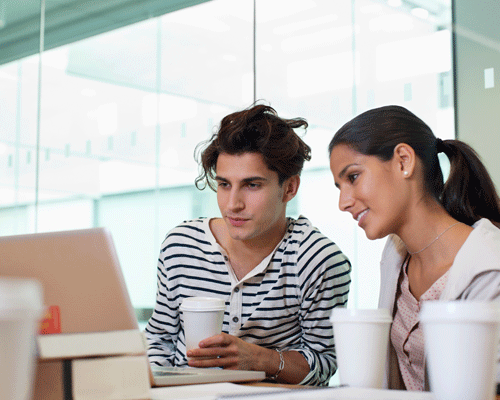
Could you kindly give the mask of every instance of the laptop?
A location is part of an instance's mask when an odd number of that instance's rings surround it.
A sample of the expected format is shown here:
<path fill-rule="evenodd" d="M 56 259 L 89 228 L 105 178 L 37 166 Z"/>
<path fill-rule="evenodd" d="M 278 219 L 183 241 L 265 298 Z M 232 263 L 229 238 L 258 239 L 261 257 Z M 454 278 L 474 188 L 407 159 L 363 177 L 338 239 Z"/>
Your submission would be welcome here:
<path fill-rule="evenodd" d="M 110 232 L 105 228 L 94 228 L 90 229 L 7 236 L 0 237 L 0 276 L 35 278 L 43 284 L 44 304 L 58 314 L 58 332 L 67 333 L 104 332 L 108 331 L 138 329 L 138 323 L 130 299 Z M 261 371 L 248 371 L 213 369 L 170 367 L 153 367 L 150 372 L 152 373 L 152 386 L 163 386 L 220 382 L 243 382 L 260 381 L 265 379 L 265 373 Z"/>

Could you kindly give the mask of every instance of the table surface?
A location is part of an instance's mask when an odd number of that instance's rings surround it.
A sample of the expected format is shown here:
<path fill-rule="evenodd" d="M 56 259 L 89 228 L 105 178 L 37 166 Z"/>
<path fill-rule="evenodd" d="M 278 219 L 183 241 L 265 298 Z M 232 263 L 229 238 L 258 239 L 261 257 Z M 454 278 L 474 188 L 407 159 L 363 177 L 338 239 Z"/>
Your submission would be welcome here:
<path fill-rule="evenodd" d="M 290 388 L 301 389 L 308 388 L 308 386 L 298 385 L 285 384 L 281 384 L 269 382 L 255 382 L 251 383 L 246 383 L 243 385 L 254 386 L 262 386 L 277 387 Z M 495 400 L 500 400 L 500 395 L 495 396 Z"/>

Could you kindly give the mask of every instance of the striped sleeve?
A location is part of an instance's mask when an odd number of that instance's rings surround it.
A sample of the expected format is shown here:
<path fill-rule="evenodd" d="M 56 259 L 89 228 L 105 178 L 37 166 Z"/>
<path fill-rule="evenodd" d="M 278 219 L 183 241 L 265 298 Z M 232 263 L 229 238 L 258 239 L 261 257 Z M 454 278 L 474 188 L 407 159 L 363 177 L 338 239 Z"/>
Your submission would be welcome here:
<path fill-rule="evenodd" d="M 151 364 L 170 366 L 187 366 L 187 361 L 182 316 L 179 312 L 179 307 L 183 299 L 193 296 L 200 296 L 219 297 L 227 301 L 231 285 L 227 268 L 221 253 L 215 248 L 206 233 L 209 228 L 207 219 L 202 218 L 183 222 L 169 232 L 161 246 L 157 270 L 157 284 L 156 303 L 153 313 L 146 326 L 145 333 L 148 343 L 148 356 Z M 227 332 L 228 318 L 226 311 L 222 329 Z"/>
<path fill-rule="evenodd" d="M 224 297 L 228 290 L 229 285 L 224 278 L 228 273 L 222 269 L 223 262 L 216 260 L 222 256 L 217 253 L 215 258 L 211 243 L 206 240 L 203 219 L 184 222 L 168 233 L 161 247 L 157 270 L 157 284 L 156 303 L 153 313 L 146 326 L 145 333 L 148 343 L 148 355 L 150 363 L 158 365 L 173 366 L 187 365 L 187 359 L 185 353 L 184 333 L 179 312 L 179 306 L 184 298 L 192 296 L 212 296 L 219 293 Z"/>
<path fill-rule="evenodd" d="M 156 365 L 169 366 L 173 366 L 176 364 L 174 359 L 176 354 L 177 342 L 180 327 L 177 303 L 172 300 L 167 289 L 167 279 L 166 270 L 162 259 L 158 259 L 157 278 L 157 284 L 156 305 L 152 315 L 145 329 L 145 333 L 148 344 L 148 356 L 151 363 Z"/>
<path fill-rule="evenodd" d="M 351 265 L 348 259 L 341 251 L 337 245 L 308 224 L 304 222 L 303 229 L 303 238 L 299 246 L 299 253 L 297 266 L 299 275 L 301 303 L 299 314 L 302 332 L 302 346 L 297 350 L 305 357 L 310 366 L 310 371 L 300 384 L 315 385 L 328 385 L 329 380 L 335 372 L 337 367 L 333 335 L 333 329 L 329 318 L 333 307 L 346 307 L 349 292 Z M 302 223 L 299 217 L 295 229 L 299 229 Z"/>

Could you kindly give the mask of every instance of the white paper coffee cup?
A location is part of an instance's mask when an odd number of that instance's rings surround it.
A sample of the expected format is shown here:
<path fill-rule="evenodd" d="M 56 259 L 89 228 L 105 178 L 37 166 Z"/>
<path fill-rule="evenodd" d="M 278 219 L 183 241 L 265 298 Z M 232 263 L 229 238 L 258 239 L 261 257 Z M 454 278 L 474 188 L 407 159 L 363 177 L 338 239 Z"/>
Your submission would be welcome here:
<path fill-rule="evenodd" d="M 10 278 L 0 278 L 0 384 L 1 398 L 12 400 L 27 400 L 32 398 L 36 356 L 35 343 L 35 338 L 43 312 L 42 301 L 42 289 L 40 284 L 34 280 Z"/>
<path fill-rule="evenodd" d="M 330 320 L 333 325 L 334 337 L 337 360 L 341 384 L 354 387 L 369 388 L 382 388 L 384 367 L 387 354 L 390 326 L 393 319 L 387 309 L 357 309 L 333 308 Z"/>
<path fill-rule="evenodd" d="M 221 333 L 225 308 L 225 301 L 219 298 L 203 297 L 191 297 L 183 300 L 180 309 L 183 314 L 184 330 L 186 345 L 186 350 L 194 349 L 199 347 L 199 341 Z"/>
<path fill-rule="evenodd" d="M 430 387 L 437 400 L 465 399 L 470 400 L 492 400 L 495 396 L 496 366 L 499 338 L 500 306 L 493 302 L 457 301 L 444 302 L 438 301 L 427 301 L 422 304 L 420 315 L 420 321 L 424 334 L 425 347 L 429 373 Z"/>

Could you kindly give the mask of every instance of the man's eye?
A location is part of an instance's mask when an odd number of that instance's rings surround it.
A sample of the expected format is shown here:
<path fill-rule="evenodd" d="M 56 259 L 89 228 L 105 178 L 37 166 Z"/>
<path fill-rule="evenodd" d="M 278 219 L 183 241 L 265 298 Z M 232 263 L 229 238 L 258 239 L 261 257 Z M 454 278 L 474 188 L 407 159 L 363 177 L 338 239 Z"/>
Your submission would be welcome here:
<path fill-rule="evenodd" d="M 218 182 L 218 187 L 224 188 L 228 186 L 228 183 L 226 182 Z"/>
<path fill-rule="evenodd" d="M 260 184 L 259 183 L 250 183 L 249 182 L 248 187 L 254 189 L 252 188 L 256 188 L 260 187 Z"/>

